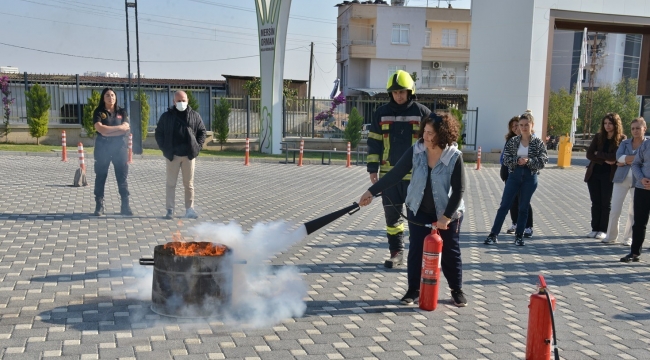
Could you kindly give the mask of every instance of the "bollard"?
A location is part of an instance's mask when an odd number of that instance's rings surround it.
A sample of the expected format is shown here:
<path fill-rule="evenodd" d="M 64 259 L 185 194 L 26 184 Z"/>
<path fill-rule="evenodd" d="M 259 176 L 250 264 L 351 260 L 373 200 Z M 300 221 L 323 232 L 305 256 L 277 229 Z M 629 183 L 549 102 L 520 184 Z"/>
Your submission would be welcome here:
<path fill-rule="evenodd" d="M 477 158 L 477 166 L 476 170 L 480 170 L 481 166 L 481 148 L 479 145 L 478 149 Z"/>
<path fill-rule="evenodd" d="M 66 134 L 65 130 L 63 131 L 62 132 L 62 160 L 60 161 L 67 162 L 67 147 L 66 142 L 67 142 L 66 138 Z"/>
<path fill-rule="evenodd" d="M 81 169 L 85 172 L 86 169 L 84 159 L 84 152 L 83 145 L 80 141 L 78 144 L 78 148 L 79 164 Z"/>
<path fill-rule="evenodd" d="M 302 167 L 303 165 L 303 156 L 304 144 L 304 140 L 301 139 L 300 147 L 299 152 L 299 158 L 298 165 L 296 166 Z"/>
<path fill-rule="evenodd" d="M 132 164 L 133 162 L 133 148 L 132 133 L 129 134 L 128 149 L 128 159 L 127 164 Z"/>
<path fill-rule="evenodd" d="M 246 138 L 245 151 L 245 166 L 250 166 L 249 154 L 250 150 L 250 145 L 249 138 Z"/>
<path fill-rule="evenodd" d="M 346 167 L 349 168 L 351 167 L 351 144 L 349 141 L 347 144 L 347 160 Z"/>

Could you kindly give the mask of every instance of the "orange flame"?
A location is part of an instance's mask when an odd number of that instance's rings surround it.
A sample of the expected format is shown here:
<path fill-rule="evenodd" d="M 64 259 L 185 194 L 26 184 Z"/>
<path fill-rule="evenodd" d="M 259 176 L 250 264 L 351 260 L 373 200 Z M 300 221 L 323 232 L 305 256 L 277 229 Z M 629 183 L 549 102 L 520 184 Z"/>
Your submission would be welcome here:
<path fill-rule="evenodd" d="M 164 245 L 164 249 L 168 249 L 172 251 L 173 255 L 178 256 L 222 256 L 227 250 L 226 246 L 209 242 L 187 242 L 178 230 L 172 234 L 172 238 L 173 242 L 169 242 Z"/>

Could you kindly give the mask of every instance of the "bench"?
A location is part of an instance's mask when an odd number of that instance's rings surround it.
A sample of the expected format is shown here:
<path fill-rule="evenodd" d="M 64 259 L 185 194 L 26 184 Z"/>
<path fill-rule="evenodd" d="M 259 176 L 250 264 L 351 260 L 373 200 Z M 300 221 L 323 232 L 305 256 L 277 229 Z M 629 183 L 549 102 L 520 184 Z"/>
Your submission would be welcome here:
<path fill-rule="evenodd" d="M 337 154 L 347 154 L 347 150 L 309 149 L 303 149 L 303 153 L 321 153 L 321 164 L 326 165 L 331 165 L 331 159 L 332 153 Z M 281 151 L 285 151 L 285 163 L 289 165 L 288 156 L 290 151 L 292 154 L 292 163 L 296 164 L 296 153 L 300 152 L 299 146 L 297 143 L 281 142 Z M 365 161 L 365 157 L 367 154 L 367 146 L 358 146 L 357 150 L 351 151 L 351 155 L 352 154 L 356 153 L 356 160 L 355 165 L 359 165 L 360 160 L 360 156 L 362 165 Z M 325 163 L 325 157 L 326 153 L 328 156 L 328 161 L 329 162 Z M 294 147 L 290 147 L 291 144 Z"/>

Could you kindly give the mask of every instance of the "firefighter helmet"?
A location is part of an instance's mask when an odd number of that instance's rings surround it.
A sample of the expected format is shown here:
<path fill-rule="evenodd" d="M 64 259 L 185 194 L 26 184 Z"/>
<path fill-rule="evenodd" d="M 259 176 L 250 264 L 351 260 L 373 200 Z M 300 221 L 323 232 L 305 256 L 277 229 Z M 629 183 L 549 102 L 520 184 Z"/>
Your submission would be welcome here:
<path fill-rule="evenodd" d="M 411 94 L 415 94 L 415 83 L 409 73 L 403 70 L 397 70 L 397 72 L 389 77 L 387 84 L 387 91 L 390 92 L 400 90 L 410 90 Z"/>

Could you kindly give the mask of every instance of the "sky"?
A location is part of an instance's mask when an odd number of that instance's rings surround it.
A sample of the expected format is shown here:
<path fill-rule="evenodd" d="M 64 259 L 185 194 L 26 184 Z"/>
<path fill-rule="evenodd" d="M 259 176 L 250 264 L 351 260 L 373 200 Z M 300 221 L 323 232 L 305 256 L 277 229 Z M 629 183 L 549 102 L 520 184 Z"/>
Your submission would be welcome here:
<path fill-rule="evenodd" d="M 223 80 L 222 75 L 259 76 L 260 71 L 255 0 L 138 0 L 138 19 L 140 50 L 140 72 L 147 78 L 197 79 Z M 3 34 L 0 38 L 0 65 L 18 67 L 20 72 L 52 74 L 82 74 L 87 71 L 116 72 L 123 76 L 127 75 L 126 27 L 124 1 L 120 0 L 0 0 Z M 292 0 L 286 47 L 284 79 L 308 80 L 310 43 L 314 42 L 314 57 L 312 94 L 317 97 L 328 97 L 337 75 L 336 52 L 336 22 L 338 11 L 335 5 L 343 0 Z M 131 72 L 136 73 L 136 51 L 134 10 L 129 9 L 129 29 L 131 44 Z M 407 0 L 407 6 L 438 7 L 438 0 Z M 471 0 L 451 0 L 453 8 L 469 8 Z M 440 0 L 440 7 L 447 7 L 447 0 Z"/>

